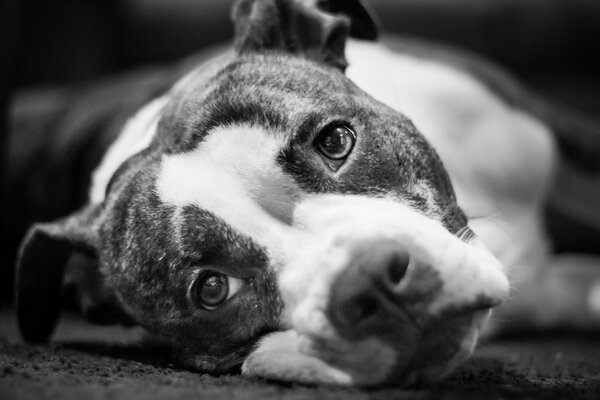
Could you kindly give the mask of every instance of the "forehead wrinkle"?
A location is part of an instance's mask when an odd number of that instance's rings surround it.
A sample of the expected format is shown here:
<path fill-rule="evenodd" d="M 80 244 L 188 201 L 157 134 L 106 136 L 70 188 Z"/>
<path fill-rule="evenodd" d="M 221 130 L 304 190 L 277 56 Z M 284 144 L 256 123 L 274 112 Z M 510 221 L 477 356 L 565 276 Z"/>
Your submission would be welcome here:
<path fill-rule="evenodd" d="M 303 108 L 320 108 L 334 101 L 344 101 L 351 95 L 357 94 L 358 88 L 349 81 L 343 74 L 336 70 L 329 69 L 311 62 L 294 58 L 269 55 L 260 55 L 249 57 L 242 57 L 225 68 L 219 77 L 221 82 L 220 89 L 221 93 L 228 92 L 234 97 L 245 99 L 261 99 L 261 103 L 268 104 L 268 100 L 274 100 L 271 104 L 276 110 L 287 104 L 301 102 L 301 108 L 293 104 L 286 108 L 287 114 L 297 112 Z"/>

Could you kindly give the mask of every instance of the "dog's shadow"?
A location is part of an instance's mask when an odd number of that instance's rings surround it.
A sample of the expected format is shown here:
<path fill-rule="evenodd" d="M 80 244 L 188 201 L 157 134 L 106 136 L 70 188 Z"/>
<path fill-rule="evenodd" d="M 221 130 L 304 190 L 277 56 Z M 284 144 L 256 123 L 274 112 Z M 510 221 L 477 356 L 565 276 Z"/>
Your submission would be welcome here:
<path fill-rule="evenodd" d="M 172 346 L 167 342 L 158 338 L 139 327 L 126 327 L 118 325 L 95 325 L 88 322 L 75 313 L 65 313 L 54 334 L 53 342 L 64 348 L 92 355 L 109 357 L 126 361 L 136 361 L 141 363 L 163 368 L 172 366 Z"/>

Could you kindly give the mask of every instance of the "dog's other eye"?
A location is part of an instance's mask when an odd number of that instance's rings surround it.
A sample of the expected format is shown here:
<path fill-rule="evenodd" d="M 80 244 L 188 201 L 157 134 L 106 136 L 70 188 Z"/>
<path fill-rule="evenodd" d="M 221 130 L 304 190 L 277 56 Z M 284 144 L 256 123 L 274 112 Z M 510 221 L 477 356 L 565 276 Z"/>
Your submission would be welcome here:
<path fill-rule="evenodd" d="M 356 135 L 350 128 L 344 125 L 333 125 L 325 128 L 319 135 L 316 141 L 317 148 L 321 154 L 332 160 L 343 160 L 349 155 L 353 148 L 356 140 Z"/>
<path fill-rule="evenodd" d="M 243 285 L 243 281 L 239 279 L 231 277 L 227 275 L 212 271 L 207 271 L 200 274 L 192 285 L 190 292 L 191 299 L 197 307 L 209 310 L 216 309 L 232 297 Z"/>

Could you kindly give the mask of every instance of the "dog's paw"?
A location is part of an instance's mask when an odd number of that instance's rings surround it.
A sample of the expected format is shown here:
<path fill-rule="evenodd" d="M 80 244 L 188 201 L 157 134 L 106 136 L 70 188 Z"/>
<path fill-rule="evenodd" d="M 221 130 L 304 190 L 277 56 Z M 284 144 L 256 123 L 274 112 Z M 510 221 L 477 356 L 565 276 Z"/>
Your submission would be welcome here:
<path fill-rule="evenodd" d="M 324 361 L 301 352 L 302 338 L 295 330 L 271 333 L 260 340 L 257 349 L 249 355 L 242 366 L 242 375 L 258 377 L 283 381 L 298 382 L 308 384 L 326 384 L 348 386 L 353 384 L 353 379 L 349 374 L 329 365 Z"/>

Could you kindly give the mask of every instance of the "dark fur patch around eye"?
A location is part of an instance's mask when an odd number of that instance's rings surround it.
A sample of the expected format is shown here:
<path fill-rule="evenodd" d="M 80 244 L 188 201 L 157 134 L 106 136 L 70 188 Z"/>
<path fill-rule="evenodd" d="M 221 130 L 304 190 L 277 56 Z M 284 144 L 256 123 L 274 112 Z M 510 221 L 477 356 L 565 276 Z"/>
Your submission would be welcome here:
<path fill-rule="evenodd" d="M 196 262 L 203 264 L 218 266 L 230 275 L 243 277 L 254 273 L 258 270 L 268 269 L 268 260 L 266 250 L 251 239 L 237 232 L 220 219 L 211 213 L 196 206 L 191 205 L 183 208 L 180 214 L 179 231 L 181 250 L 188 262 Z"/>
<path fill-rule="evenodd" d="M 103 237 L 111 239 L 104 242 L 104 268 L 110 270 L 111 284 L 136 322 L 153 332 L 169 339 L 176 348 L 189 349 L 190 353 L 206 360 L 221 360 L 210 368 L 201 363 L 190 368 L 215 371 L 230 368 L 235 365 L 259 337 L 278 328 L 282 304 L 274 274 L 268 269 L 269 261 L 266 251 L 251 239 L 240 234 L 209 212 L 190 205 L 180 209 L 162 203 L 154 190 L 156 166 L 149 162 L 129 172 L 131 179 L 118 189 L 119 193 L 109 212 L 110 222 L 103 227 Z M 188 302 L 187 291 L 194 278 L 194 270 L 207 265 L 218 271 L 244 280 L 246 284 L 221 307 L 215 310 L 199 310 Z"/>
<path fill-rule="evenodd" d="M 292 176 L 298 185 L 308 192 L 318 193 L 339 192 L 339 186 L 336 181 L 329 176 L 320 169 L 315 167 L 314 162 L 310 162 L 314 157 L 309 156 L 308 152 L 299 146 L 291 145 L 281 151 L 278 155 L 276 161 L 288 175 Z"/>

